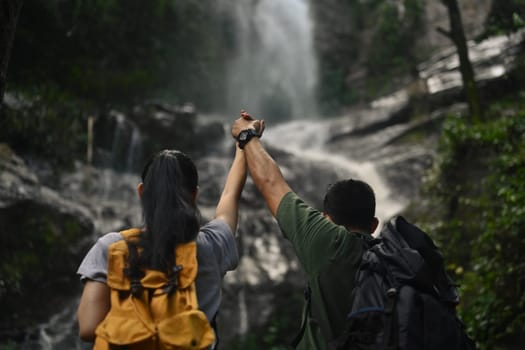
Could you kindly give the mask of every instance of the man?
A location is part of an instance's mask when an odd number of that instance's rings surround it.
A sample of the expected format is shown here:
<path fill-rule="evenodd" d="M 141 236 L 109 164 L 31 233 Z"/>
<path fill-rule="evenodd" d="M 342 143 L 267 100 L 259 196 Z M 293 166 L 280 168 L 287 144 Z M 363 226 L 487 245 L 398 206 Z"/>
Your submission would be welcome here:
<path fill-rule="evenodd" d="M 375 215 L 375 197 L 372 189 L 366 183 L 356 180 L 346 180 L 338 182 L 329 188 L 324 199 L 324 212 L 322 213 L 309 206 L 295 194 L 284 179 L 278 166 L 259 141 L 264 129 L 264 121 L 254 120 L 246 112 L 242 112 L 241 117 L 235 121 L 232 127 L 232 135 L 244 151 L 250 173 L 257 188 L 262 194 L 271 213 L 276 219 L 285 237 L 291 242 L 307 276 L 309 287 L 309 299 L 305 303 L 301 331 L 295 343 L 296 349 L 329 349 L 328 344 L 336 339 L 342 331 L 347 313 L 350 308 L 350 295 L 353 288 L 355 274 L 359 266 L 365 246 L 365 241 L 375 230 L 379 222 Z"/>

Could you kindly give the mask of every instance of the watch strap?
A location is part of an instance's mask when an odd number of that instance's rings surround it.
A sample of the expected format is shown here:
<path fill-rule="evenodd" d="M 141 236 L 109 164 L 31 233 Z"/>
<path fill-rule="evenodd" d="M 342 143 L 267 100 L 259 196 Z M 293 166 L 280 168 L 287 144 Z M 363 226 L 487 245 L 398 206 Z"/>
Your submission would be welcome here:
<path fill-rule="evenodd" d="M 240 132 L 236 138 L 238 142 L 239 148 L 244 149 L 244 146 L 254 137 L 259 137 L 259 135 L 255 129 L 249 128 L 251 129 L 245 129 Z"/>

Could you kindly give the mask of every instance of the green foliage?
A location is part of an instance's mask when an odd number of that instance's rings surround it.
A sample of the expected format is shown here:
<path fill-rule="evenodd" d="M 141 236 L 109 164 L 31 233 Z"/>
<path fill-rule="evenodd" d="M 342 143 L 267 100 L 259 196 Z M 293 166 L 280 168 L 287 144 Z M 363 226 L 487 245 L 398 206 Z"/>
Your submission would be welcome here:
<path fill-rule="evenodd" d="M 451 117 L 444 125 L 440 162 L 428 180 L 426 192 L 443 211 L 434 210 L 434 214 L 440 214 L 441 218 L 429 229 L 443 248 L 451 269 L 462 284 L 462 297 L 461 314 L 482 349 L 491 349 L 502 344 L 515 342 L 525 330 L 525 266 L 522 253 L 525 248 L 525 107 L 523 100 L 525 92 L 521 93 L 513 99 L 493 106 L 488 113 L 491 119 L 480 125 L 470 125 L 462 118 Z"/>
<path fill-rule="evenodd" d="M 48 82 L 82 99 L 94 101 L 98 107 L 119 104 L 124 105 L 163 94 L 169 97 L 196 102 L 205 107 L 217 102 L 215 97 L 221 90 L 214 82 L 220 79 L 225 56 L 220 44 L 223 40 L 216 9 L 212 1 L 186 1 L 164 0 L 142 1 L 138 0 L 84 1 L 35 0 L 23 7 L 20 18 L 10 65 L 10 84 L 14 87 L 29 86 L 35 81 Z"/>
<path fill-rule="evenodd" d="M 344 69 L 340 67 L 328 68 L 326 69 L 321 69 L 320 75 L 320 80 L 322 83 L 319 89 L 319 97 L 322 109 L 327 113 L 332 113 L 337 111 L 340 106 L 349 105 L 358 102 L 358 93 L 353 89 L 349 88 L 346 82 Z"/>
<path fill-rule="evenodd" d="M 373 96 L 379 96 L 393 91 L 396 86 L 393 77 L 399 77 L 411 75 L 415 70 L 422 57 L 420 50 L 414 44 L 424 28 L 423 20 L 425 0 L 405 0 L 402 5 L 404 10 L 400 10 L 398 3 L 388 2 L 376 2 L 376 14 L 373 19 L 376 23 L 366 63 L 369 76 L 367 84 L 367 93 Z"/>
<path fill-rule="evenodd" d="M 86 119 L 88 115 L 102 116 L 114 108 L 126 112 L 132 106 L 150 99 L 160 99 L 174 103 L 194 102 L 202 111 L 220 106 L 225 93 L 223 76 L 228 46 L 223 45 L 228 36 L 221 28 L 223 21 L 213 0 L 190 0 L 186 1 L 166 0 L 142 1 L 138 0 L 84 1 L 36 0 L 24 5 L 21 13 L 9 67 L 8 93 L 20 99 L 22 107 L 6 111 L 1 120 L 0 141 L 7 142 L 17 153 L 50 160 L 55 165 L 70 165 L 72 161 L 84 156 L 86 148 Z"/>
<path fill-rule="evenodd" d="M 483 33 L 482 38 L 485 38 L 492 35 L 506 34 L 510 32 L 513 32 L 521 28 L 525 27 L 525 0 L 508 0 L 504 1 L 494 1 L 488 18 L 485 32 Z"/>
<path fill-rule="evenodd" d="M 397 86 L 394 77 L 411 75 L 421 58 L 422 52 L 414 45 L 423 29 L 424 10 L 425 0 L 404 0 L 400 2 L 381 0 L 346 2 L 338 5 L 338 12 L 345 13 L 346 23 L 341 23 L 348 31 L 341 33 L 338 24 L 330 20 L 326 23 L 316 23 L 327 27 L 321 29 L 329 33 L 332 47 L 320 52 L 320 76 L 319 93 L 321 105 L 324 110 L 331 112 L 338 107 L 368 100 L 390 92 Z M 314 5 L 319 16 L 323 13 L 325 4 Z M 361 63 L 363 70 L 356 73 L 356 68 Z"/>
<path fill-rule="evenodd" d="M 90 224 L 82 221 L 72 214 L 59 213 L 54 209 L 40 204 L 22 202 L 0 210 L 0 254 L 2 258 L 0 265 L 0 307 L 2 311 L 0 318 L 0 329 L 17 329 L 21 326 L 32 325 L 48 317 L 50 311 L 62 302 L 61 298 L 72 290 L 78 287 L 78 280 L 74 277 L 78 262 L 78 242 L 92 231 Z M 46 299 L 45 305 L 41 302 Z"/>
<path fill-rule="evenodd" d="M 373 36 L 371 48 L 367 65 L 369 71 L 372 76 L 381 76 L 388 72 L 405 72 L 416 65 L 416 53 L 413 49 L 413 44 L 417 38 L 419 32 L 423 27 L 422 15 L 424 10 L 424 3 L 420 0 L 405 0 L 403 4 L 404 8 L 402 13 L 396 4 L 391 2 L 382 2 L 377 10 L 377 25 Z"/>
<path fill-rule="evenodd" d="M 311 1 L 312 12 L 316 26 L 317 33 L 322 35 L 315 44 L 319 62 L 319 81 L 317 94 L 319 98 L 320 108 L 327 113 L 334 113 L 343 105 L 358 102 L 353 91 L 349 91 L 348 82 L 349 64 L 357 60 L 362 49 L 359 41 L 360 35 L 365 25 L 366 16 L 363 16 L 360 2 L 350 1 L 344 1 L 330 7 L 322 1 Z"/>
<path fill-rule="evenodd" d="M 66 167 L 72 165 L 73 161 L 84 156 L 86 148 L 86 117 L 82 111 L 84 103 L 62 93 L 56 89 L 47 87 L 36 87 L 27 94 L 21 94 L 17 96 L 18 101 L 16 109 L 6 109 L 5 114 L 0 122 L 0 142 L 5 142 L 22 155 L 31 155 L 32 157 L 48 159 L 53 166 Z"/>
<path fill-rule="evenodd" d="M 0 350 L 15 350 L 20 348 L 20 346 L 16 343 L 12 341 L 9 341 L 5 344 L 0 344 Z"/>

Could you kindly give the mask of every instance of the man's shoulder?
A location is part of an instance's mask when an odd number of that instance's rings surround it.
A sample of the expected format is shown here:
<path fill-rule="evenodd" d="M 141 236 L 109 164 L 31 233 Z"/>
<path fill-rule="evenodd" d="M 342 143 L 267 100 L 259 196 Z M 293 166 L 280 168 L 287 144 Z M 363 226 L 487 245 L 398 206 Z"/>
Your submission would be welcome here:
<path fill-rule="evenodd" d="M 305 209 L 313 209 L 305 203 L 305 202 L 296 192 L 290 191 L 285 194 L 282 198 L 278 206 L 276 215 L 278 219 L 281 215 L 281 217 L 287 217 L 286 213 L 291 210 L 295 210 L 300 207 L 302 207 Z"/>
<path fill-rule="evenodd" d="M 279 202 L 279 207 L 285 203 L 289 202 L 287 201 L 292 201 L 296 199 L 302 200 L 301 199 L 294 191 L 289 191 L 282 197 L 280 203 Z"/>

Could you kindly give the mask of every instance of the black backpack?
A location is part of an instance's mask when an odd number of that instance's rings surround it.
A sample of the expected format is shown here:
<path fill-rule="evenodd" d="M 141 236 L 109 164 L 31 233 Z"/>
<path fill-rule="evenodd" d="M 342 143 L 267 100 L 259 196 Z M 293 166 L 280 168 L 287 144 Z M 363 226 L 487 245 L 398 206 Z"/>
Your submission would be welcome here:
<path fill-rule="evenodd" d="M 346 350 L 389 350 L 475 350 L 475 344 L 466 334 L 464 325 L 457 316 L 455 308 L 459 302 L 457 287 L 445 271 L 443 257 L 429 236 L 413 224 L 408 223 L 403 217 L 397 216 L 383 228 L 379 239 L 366 238 L 368 248 L 364 253 L 361 265 L 356 276 L 356 286 L 352 293 L 353 304 L 348 314 L 344 333 L 329 344 L 329 349 Z"/>

